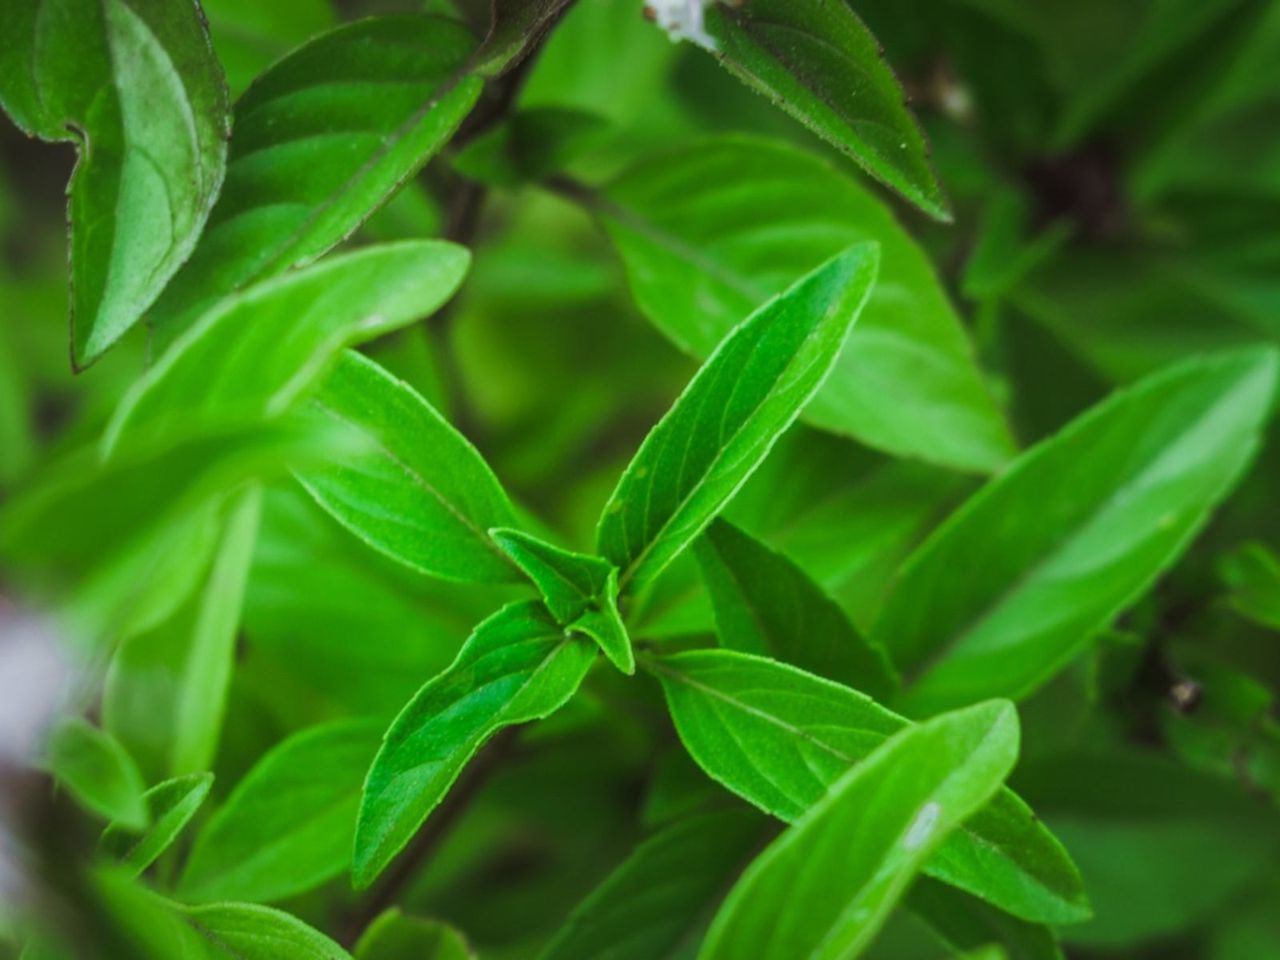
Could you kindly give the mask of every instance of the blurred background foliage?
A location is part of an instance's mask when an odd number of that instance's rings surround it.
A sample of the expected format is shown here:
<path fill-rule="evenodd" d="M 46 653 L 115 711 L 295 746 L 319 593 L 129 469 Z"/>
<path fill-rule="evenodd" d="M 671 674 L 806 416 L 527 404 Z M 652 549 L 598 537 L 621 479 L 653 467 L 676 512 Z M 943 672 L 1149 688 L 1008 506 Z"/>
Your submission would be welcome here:
<path fill-rule="evenodd" d="M 1256 0 L 854 0 L 910 95 L 954 211 L 954 223 L 938 225 L 876 188 L 928 253 L 973 339 L 983 372 L 1021 447 L 1048 435 L 1114 388 L 1181 356 L 1226 345 L 1280 339 L 1280 3 Z M 638 0 L 578 0 L 531 63 L 516 102 L 522 113 L 556 107 L 560 126 L 513 125 L 445 152 L 349 241 L 449 234 L 475 249 L 474 269 L 457 300 L 440 316 L 380 340 L 367 351 L 429 398 L 472 439 L 526 510 L 581 547 L 621 467 L 695 368 L 635 307 L 616 251 L 565 183 L 602 183 L 639 157 L 724 132 L 746 132 L 790 142 L 859 178 L 852 164 L 688 45 L 675 45 L 642 18 Z M 1280 444 L 1272 443 L 1181 564 L 1098 644 L 1024 705 L 1024 759 L 1012 783 L 1064 841 L 1084 872 L 1097 916 L 1061 933 L 1072 957 L 1250 960 L 1280 956 L 1280 717 L 1280 560 Z M 455 922 L 492 958 L 528 956 L 644 833 L 705 786 L 660 723 L 656 692 L 599 672 L 567 710 L 523 739 L 452 832 L 409 898 L 423 912 Z M 214 791 L 220 797 L 270 747 L 301 727 L 354 714 L 387 720 L 425 677 L 448 663 L 471 626 L 507 595 L 503 589 L 440 584 L 405 572 L 357 541 L 289 483 L 267 490 Z M 17 487 L 40 464 L 89 440 L 148 360 L 147 332 L 141 326 L 85 374 L 72 376 L 67 359 L 64 190 L 73 150 L 28 141 L 0 121 L 0 495 Z M 735 501 L 729 515 L 808 569 L 866 626 L 899 562 L 981 479 L 975 475 L 879 453 L 845 438 L 797 425 Z M 235 96 L 266 66 L 310 36 L 340 21 L 423 3 L 204 0 L 213 39 Z M 712 630 L 710 608 L 687 558 L 645 599 L 643 634 L 692 638 Z M 283 903 L 306 920 L 341 913 L 352 895 L 342 879 Z M 940 955 L 904 917 L 871 953 L 887 960 Z"/>

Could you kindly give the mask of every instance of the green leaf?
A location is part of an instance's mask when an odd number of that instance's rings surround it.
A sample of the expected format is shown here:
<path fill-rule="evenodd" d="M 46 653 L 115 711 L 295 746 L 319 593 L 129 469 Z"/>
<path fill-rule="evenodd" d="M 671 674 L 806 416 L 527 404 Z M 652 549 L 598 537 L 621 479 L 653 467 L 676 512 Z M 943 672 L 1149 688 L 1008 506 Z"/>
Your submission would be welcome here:
<path fill-rule="evenodd" d="M 1223 559 L 1220 565 L 1222 577 L 1231 588 L 1229 604 L 1241 615 L 1257 623 L 1275 630 L 1280 630 L 1280 558 L 1262 543 L 1250 543 L 1242 546 Z"/>
<path fill-rule="evenodd" d="M 505 727 L 545 717 L 563 705 L 577 689 L 595 656 L 595 646 L 563 630 L 536 601 L 507 605 L 476 628 L 451 667 L 422 687 L 389 728 L 366 780 L 356 828 L 353 880 L 358 889 L 367 886 L 405 845 L 444 796 L 469 759 L 489 737 Z"/>
<path fill-rule="evenodd" d="M 476 53 L 473 62 L 473 70 L 486 77 L 499 76 L 516 66 L 558 18 L 572 0 L 491 0 L 491 14 L 489 30 L 484 42 Z"/>
<path fill-rule="evenodd" d="M 129 829 L 142 830 L 150 824 L 147 802 L 144 798 L 144 783 L 135 763 L 120 743 L 108 733 L 75 716 L 61 722 L 49 736 L 45 761 L 50 772 L 85 809 Z"/>
<path fill-rule="evenodd" d="M 475 43 L 463 26 L 448 20 L 419 15 L 373 17 L 341 27 L 302 47 L 262 75 L 236 105 L 226 182 L 192 259 L 174 279 L 150 314 L 157 339 L 168 344 L 214 302 L 249 285 L 313 260 L 347 237 L 448 141 L 477 98 L 482 82 L 460 72 Z"/>
<path fill-rule="evenodd" d="M 453 159 L 453 166 L 466 177 L 488 185 L 510 188 L 538 181 L 560 171 L 600 139 L 610 125 L 594 113 L 569 108 L 542 107 L 517 112 L 505 122 L 467 142 Z"/>
<path fill-rule="evenodd" d="M 1275 391 L 1278 354 L 1271 349 L 1254 349 L 1193 360 L 1153 376 L 1107 400 L 1031 450 L 965 504 L 908 560 L 871 634 L 892 656 L 907 684 L 901 702 L 908 713 L 922 714 L 992 695 L 1024 696 L 1052 675 L 1143 591 L 1183 550 L 1250 461 Z"/>
<path fill-rule="evenodd" d="M 225 82 L 207 36 L 199 5 L 187 0 L 26 0 L 5 4 L 0 13 L 0 102 L 23 131 L 50 141 L 74 142 L 80 155 L 69 189 L 72 359 L 77 368 L 89 364 L 116 341 L 141 317 L 192 251 L 223 181 L 229 128 Z"/>
<path fill-rule="evenodd" d="M 281 911 L 254 904 L 230 903 L 181 908 L 180 915 L 208 944 L 208 957 L 229 960 L 351 960 L 350 955 L 331 939 L 292 916 Z"/>
<path fill-rule="evenodd" d="M 483 582 L 507 582 L 517 580 L 516 568 L 488 537 L 488 528 L 515 523 L 514 511 L 501 485 L 476 449 L 413 389 L 362 355 L 347 350 L 313 399 L 310 409 L 324 420 L 343 424 L 368 441 L 369 451 L 359 458 L 344 458 L 296 475 L 319 504 L 359 538 L 386 555 L 424 573 L 449 579 Z"/>
<path fill-rule="evenodd" d="M 721 645 L 728 649 L 771 657 L 863 691 L 882 701 L 896 688 L 896 678 L 884 652 L 869 643 L 857 630 L 842 609 L 794 563 L 726 521 L 715 520 L 694 548 L 712 599 Z"/>
<path fill-rule="evenodd" d="M 197 836 L 178 888 L 182 898 L 199 902 L 230 900 L 274 901 L 302 893 L 345 871 L 350 861 L 355 818 L 359 803 L 362 776 L 377 748 L 380 725 L 364 721 L 339 721 L 294 733 L 263 756 L 244 777 Z"/>
<path fill-rule="evenodd" d="M 701 939 L 714 909 L 718 906 L 731 882 L 766 835 L 759 815 L 745 810 L 720 810 L 679 820 L 642 842 L 574 911 L 556 937 L 540 955 L 540 960 L 646 960 L 682 956 Z"/>
<path fill-rule="evenodd" d="M 605 188 L 606 198 L 594 207 L 623 258 L 632 291 L 642 311 L 673 342 L 694 356 L 705 357 L 741 318 L 839 250 L 859 241 L 873 240 L 881 244 L 881 269 L 862 315 L 834 372 L 806 410 L 805 422 L 855 438 L 878 449 L 968 471 L 990 472 L 1015 453 L 1008 426 L 988 391 L 964 329 L 928 257 L 885 206 L 855 180 L 822 159 L 778 141 L 738 136 L 724 136 L 653 155 L 631 167 Z"/>
<path fill-rule="evenodd" d="M 548 610 L 559 624 L 586 634 L 596 641 L 610 661 L 628 676 L 635 672 L 635 660 L 628 634 L 617 608 L 617 570 L 601 558 L 565 550 L 519 530 L 496 528 L 489 531 L 491 538 L 525 573 L 538 589 Z"/>
<path fill-rule="evenodd" d="M 287 4 L 264 4 L 251 0 L 202 0 L 201 6 L 209 22 L 209 29 L 218 58 L 225 70 L 232 95 L 239 96 L 260 73 L 291 50 L 334 25 L 334 12 L 328 0 L 292 0 Z"/>
<path fill-rule="evenodd" d="M 913 885 L 905 901 L 909 909 L 958 952 L 979 950 L 986 944 L 1001 944 L 1009 960 L 1064 960 L 1053 931 L 1044 925 L 1027 923 L 927 877 L 920 877 Z"/>
<path fill-rule="evenodd" d="M 443 922 L 406 916 L 396 908 L 391 908 L 379 916 L 362 935 L 354 950 L 356 960 L 471 960 L 476 956 L 460 933 Z"/>
<path fill-rule="evenodd" d="M 471 259 L 466 249 L 440 241 L 416 241 L 375 246 L 328 259 L 312 267 L 269 280 L 224 301 L 204 315 L 132 388 L 115 412 L 104 437 L 103 450 L 110 451 L 125 433 L 153 423 L 169 424 L 207 416 L 227 420 L 278 415 L 325 374 L 344 346 L 373 338 L 428 315 L 448 299 L 459 286 Z"/>
<path fill-rule="evenodd" d="M 734 4 L 713 3 L 706 6 L 706 31 L 715 42 L 717 58 L 736 76 L 851 157 L 868 172 L 936 219 L 950 220 L 947 202 L 929 162 L 927 142 L 905 104 L 905 94 L 882 57 L 878 42 L 846 4 L 814 0 L 747 0 Z"/>
<path fill-rule="evenodd" d="M 172 771 L 175 776 L 212 768 L 222 728 L 233 667 L 242 604 L 258 529 L 261 506 L 261 491 L 255 484 L 237 496 L 228 509 L 221 541 L 199 600 L 177 698 L 172 737 Z"/>
<path fill-rule="evenodd" d="M 756 806 L 786 821 L 796 820 L 812 807 L 850 767 L 858 764 L 879 744 L 908 725 L 907 721 L 854 690 L 764 658 L 729 651 L 715 650 L 690 652 L 644 662 L 662 684 L 677 731 L 690 754 L 709 775 Z M 1079 875 L 1064 849 L 1017 796 L 1004 789 L 940 848 L 925 866 L 925 872 L 1029 921 L 1073 923 L 1087 917 L 1090 912 Z"/>
<path fill-rule="evenodd" d="M 897 733 L 832 785 L 830 791 L 752 863 L 718 912 L 698 957 L 706 960 L 721 958 L 843 958 L 857 956 L 878 931 L 931 851 L 993 795 L 1016 763 L 1019 737 L 1016 711 L 1008 701 L 993 701 L 935 718 Z"/>
<path fill-rule="evenodd" d="M 213 784 L 213 774 L 197 773 L 167 780 L 148 790 L 143 796 L 149 814 L 150 826 L 141 831 L 114 822 L 104 830 L 99 845 L 100 850 L 117 860 L 133 876 L 139 875 L 170 847 L 203 804 Z"/>
<path fill-rule="evenodd" d="M 792 423 L 832 369 L 874 281 L 879 258 L 876 246 L 867 243 L 847 249 L 759 308 L 723 340 L 671 408 L 647 437 L 621 478 L 601 516 L 597 532 L 597 550 L 620 570 L 619 590 L 632 592 L 651 580 L 696 538 L 769 452 L 779 435 Z"/>

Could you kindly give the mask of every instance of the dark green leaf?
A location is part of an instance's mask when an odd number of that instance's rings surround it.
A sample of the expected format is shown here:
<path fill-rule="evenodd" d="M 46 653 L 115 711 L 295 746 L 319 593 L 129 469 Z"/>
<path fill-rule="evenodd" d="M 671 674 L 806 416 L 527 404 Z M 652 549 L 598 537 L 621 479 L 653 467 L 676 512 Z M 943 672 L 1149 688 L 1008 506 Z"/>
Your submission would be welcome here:
<path fill-rule="evenodd" d="M 447 141 L 477 99 L 482 82 L 460 72 L 475 43 L 463 26 L 441 18 L 405 15 L 371 18 L 341 27 L 302 47 L 259 78 L 237 104 L 226 182 L 195 253 L 150 313 L 156 336 L 164 344 L 181 334 L 214 300 L 316 258 L 348 236 Z"/>
<path fill-rule="evenodd" d="M 16 0 L 0 8 L 0 103 L 23 130 L 46 140 L 74 142 L 81 154 L 69 190 L 72 340 L 72 361 L 79 367 L 92 362 L 140 318 L 193 250 L 223 181 L 229 125 L 225 81 L 209 43 L 199 5 L 189 0 Z"/>
<path fill-rule="evenodd" d="M 607 562 L 597 557 L 565 550 L 519 530 L 496 528 L 489 531 L 491 538 L 525 573 L 538 589 L 547 608 L 558 623 L 589 636 L 597 642 L 611 662 L 626 674 L 634 674 L 635 662 L 630 640 L 617 608 L 617 571 Z"/>
<path fill-rule="evenodd" d="M 354 950 L 356 960 L 472 960 L 475 956 L 462 935 L 451 927 L 439 921 L 408 917 L 393 907 L 377 918 L 362 935 Z"/>
<path fill-rule="evenodd" d="M 926 922 L 933 931 L 958 951 L 978 950 L 987 944 L 1000 944 L 1009 960 L 1063 960 L 1063 956 L 1054 934 L 1048 927 L 1020 920 L 949 887 L 925 877 L 917 879 L 905 901 L 909 909 Z"/>
<path fill-rule="evenodd" d="M 213 775 L 209 773 L 196 773 L 164 781 L 142 794 L 149 813 L 150 826 L 140 831 L 115 823 L 110 824 L 103 833 L 99 846 L 102 851 L 119 861 L 124 868 L 136 877 L 170 847 L 205 801 L 213 782 Z"/>
<path fill-rule="evenodd" d="M 790 425 L 829 374 L 871 288 L 878 264 L 878 250 L 873 244 L 852 247 L 815 269 L 778 297 L 765 303 L 724 339 L 659 424 L 650 432 L 616 487 L 600 519 L 597 534 L 598 552 L 620 569 L 619 589 L 632 592 L 651 580 L 697 536 L 762 461 L 780 434 Z"/>
<path fill-rule="evenodd" d="M 450 668 L 423 686 L 392 724 L 368 773 L 356 828 L 353 876 L 357 887 L 367 886 L 412 837 L 483 742 L 502 728 L 545 717 L 563 705 L 578 688 L 595 655 L 595 645 L 562 630 L 537 602 L 510 604 L 478 626 Z"/>
<path fill-rule="evenodd" d="M 542 952 L 540 960 L 674 960 L 693 957 L 711 916 L 733 880 L 766 836 L 766 826 L 758 814 L 743 810 L 720 810 L 679 820 L 644 841 L 575 910 L 551 944 Z"/>
<path fill-rule="evenodd" d="M 1229 599 L 1231 606 L 1244 617 L 1275 630 L 1280 630 L 1280 559 L 1262 543 L 1252 543 L 1239 548 L 1223 560 L 1221 565 L 1223 578 L 1232 589 Z"/>
<path fill-rule="evenodd" d="M 605 190 L 608 199 L 595 207 L 625 262 L 633 295 L 648 318 L 681 348 L 699 357 L 708 355 L 723 336 L 753 309 L 850 243 L 873 240 L 881 244 L 881 269 L 862 315 L 833 374 L 804 413 L 805 421 L 855 438 L 883 450 L 969 471 L 990 471 L 1008 460 L 1015 450 L 1006 423 L 988 391 L 963 328 L 929 259 L 883 204 L 850 177 L 823 160 L 778 141 L 728 135 L 655 155 L 628 169 Z"/>
<path fill-rule="evenodd" d="M 856 956 L 874 937 L 924 861 L 943 839 L 993 796 L 1017 760 L 1019 732 L 1016 712 L 1009 702 L 993 701 L 939 717 L 897 733 L 834 783 L 829 792 L 752 863 L 718 912 L 699 955 L 703 959 L 742 958 L 789 960 L 802 956 L 833 960 Z"/>
<path fill-rule="evenodd" d="M 1189 361 L 1119 393 L 1027 453 L 950 518 L 908 561 L 872 632 L 892 657 L 908 685 L 901 701 L 910 713 L 926 713 L 996 694 L 1023 696 L 1047 679 L 1140 594 L 1180 554 L 1251 459 L 1276 388 L 1277 353 L 1259 349 Z"/>
<path fill-rule="evenodd" d="M 135 763 L 118 741 L 108 733 L 79 718 L 71 718 L 59 723 L 50 736 L 46 748 L 46 764 L 53 775 L 84 808 L 125 828 L 142 831 L 150 822 L 143 781 Z"/>
<path fill-rule="evenodd" d="M 439 240 L 385 244 L 330 258 L 314 266 L 267 281 L 227 299 L 204 315 L 135 385 L 117 409 L 104 438 L 104 449 L 110 451 L 122 435 L 148 424 L 185 422 L 193 418 L 249 419 L 280 414 L 328 371 L 344 346 L 376 337 L 430 314 L 451 296 L 462 280 L 471 259 L 465 249 Z"/>
<path fill-rule="evenodd" d="M 515 523 L 514 511 L 497 479 L 474 447 L 413 389 L 358 353 L 346 351 L 312 402 L 311 408 L 322 420 L 341 423 L 369 442 L 369 452 L 358 458 L 346 458 L 297 475 L 318 503 L 361 539 L 383 553 L 421 572 L 450 579 L 484 582 L 514 581 L 518 570 L 487 536 L 488 528 Z"/>
<path fill-rule="evenodd" d="M 693 651 L 646 662 L 663 686 L 678 733 L 692 756 L 713 778 L 748 801 L 783 820 L 794 821 L 821 799 L 840 776 L 908 722 L 856 691 L 766 659 L 728 651 Z M 1063 848 L 1016 795 L 1004 789 L 940 848 L 925 867 L 925 872 L 980 897 L 1022 918 L 1042 922 L 1075 922 L 1089 915 L 1088 905 L 1079 875 Z"/>
<path fill-rule="evenodd" d="M 735 75 L 857 161 L 865 170 L 935 218 L 950 219 L 947 202 L 929 162 L 927 142 L 905 104 L 905 94 L 882 57 L 878 42 L 845 3 L 822 0 L 746 0 L 733 4 L 712 3 L 706 6 L 706 30 L 715 43 L 717 57 Z"/>
<path fill-rule="evenodd" d="M 491 15 L 488 35 L 473 59 L 473 70 L 484 76 L 499 76 L 517 65 L 555 21 L 572 0 L 490 0 Z"/>
<path fill-rule="evenodd" d="M 231 900 L 273 901 L 301 893 L 343 872 L 350 862 L 352 837 L 363 775 L 378 746 L 379 724 L 362 721 L 341 721 L 297 732 L 273 748 L 244 777 L 197 836 L 179 886 L 183 898 L 199 902 Z"/>
<path fill-rule="evenodd" d="M 714 606 L 721 645 L 728 649 L 768 656 L 863 691 L 877 699 L 886 699 L 896 687 L 896 678 L 882 650 L 873 646 L 858 632 L 842 609 L 795 564 L 723 519 L 712 522 L 695 548 Z"/>
<path fill-rule="evenodd" d="M 453 160 L 454 168 L 469 178 L 488 185 L 510 188 L 537 181 L 560 171 L 603 136 L 609 124 L 595 114 L 579 110 L 551 107 L 542 107 L 519 112 L 498 127 L 469 141 Z"/>

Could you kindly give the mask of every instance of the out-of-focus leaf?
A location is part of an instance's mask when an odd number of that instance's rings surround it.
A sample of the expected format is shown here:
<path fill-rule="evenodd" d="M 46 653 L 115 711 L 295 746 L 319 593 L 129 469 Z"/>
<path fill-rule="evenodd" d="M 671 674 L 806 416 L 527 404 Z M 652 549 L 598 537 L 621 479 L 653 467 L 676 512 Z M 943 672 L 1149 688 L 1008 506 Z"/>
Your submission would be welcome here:
<path fill-rule="evenodd" d="M 766 659 L 728 651 L 692 651 L 646 663 L 662 684 L 677 731 L 689 752 L 709 775 L 748 801 L 783 820 L 794 821 L 821 799 L 840 776 L 908 722 L 856 691 Z M 1079 875 L 1064 848 L 1015 794 L 1005 789 L 945 842 L 924 867 L 926 873 L 988 901 L 1013 914 L 1036 922 L 1077 922 L 1089 915 L 1088 901 Z"/>
<path fill-rule="evenodd" d="M 448 669 L 422 687 L 389 728 L 366 780 L 356 828 L 353 879 L 357 888 L 367 887 L 413 836 L 484 741 L 504 727 L 546 717 L 565 703 L 576 691 L 595 655 L 595 644 L 565 632 L 537 602 L 512 603 L 479 625 Z"/>
<path fill-rule="evenodd" d="M 488 77 L 499 76 L 517 65 L 562 13 L 572 0 L 491 0 L 489 28 L 486 38 L 474 56 L 471 66 L 478 74 Z"/>
<path fill-rule="evenodd" d="M 766 825 L 757 813 L 733 809 L 701 814 L 675 822 L 642 842 L 577 908 L 541 955 L 541 960 L 646 960 L 691 957 L 729 884 L 766 836 Z"/>
<path fill-rule="evenodd" d="M 404 15 L 371 18 L 341 27 L 307 44 L 262 75 L 237 103 L 226 182 L 195 253 L 149 314 L 155 336 L 162 345 L 172 341 L 215 301 L 256 282 L 312 261 L 348 236 L 445 143 L 474 104 L 482 82 L 460 71 L 475 42 L 461 25 L 439 17 Z"/>
<path fill-rule="evenodd" d="M 928 258 L 879 200 L 829 163 L 779 142 L 734 136 L 662 152 L 630 168 L 606 188 L 595 209 L 622 255 L 634 294 L 643 312 L 677 345 L 696 356 L 704 357 L 743 316 L 848 244 L 872 239 L 881 245 L 881 269 L 866 306 L 833 373 L 805 411 L 806 422 L 854 437 L 879 449 L 969 471 L 990 471 L 1005 462 L 1014 451 L 1007 425 L 988 392 L 965 333 Z"/>
<path fill-rule="evenodd" d="M 1019 735 L 1016 711 L 1008 701 L 993 701 L 938 717 L 897 733 L 834 783 L 829 792 L 755 860 L 731 892 L 713 922 L 698 957 L 791 960 L 799 956 L 836 960 L 857 955 L 874 937 L 933 849 L 995 793 L 1017 761 Z"/>
<path fill-rule="evenodd" d="M 121 337 L 145 312 L 194 248 L 223 180 L 229 127 L 226 86 L 198 5 L 190 0 L 46 0 L 40 3 L 18 0 L 0 10 L 0 103 L 22 129 L 45 140 L 74 142 L 81 155 L 70 185 L 72 362 L 86 366 Z"/>
<path fill-rule="evenodd" d="M 597 531 L 597 550 L 620 570 L 620 591 L 634 591 L 655 577 L 696 538 L 765 457 L 780 434 L 793 422 L 831 371 L 872 286 L 879 260 L 876 246 L 867 244 L 851 247 L 809 273 L 782 294 L 763 305 L 726 336 L 659 424 L 651 431 L 619 481 L 602 514 Z"/>
<path fill-rule="evenodd" d="M 150 826 L 141 831 L 116 823 L 110 824 L 103 833 L 99 845 L 100 850 L 115 859 L 134 876 L 140 874 L 171 846 L 205 801 L 213 782 L 213 775 L 209 773 L 195 773 L 165 781 L 142 794 L 149 813 Z"/>
<path fill-rule="evenodd" d="M 421 572 L 450 579 L 478 582 L 511 582 L 519 576 L 514 564 L 490 539 L 487 530 L 515 523 L 514 510 L 496 477 L 475 448 L 417 393 L 364 356 L 347 350 L 323 384 L 310 407 L 322 420 L 341 423 L 369 441 L 369 453 L 357 459 L 347 458 L 297 474 L 316 501 L 359 538 L 386 555 Z"/>
<path fill-rule="evenodd" d="M 1243 546 L 1224 559 L 1221 564 L 1223 578 L 1232 590 L 1229 599 L 1231 606 L 1242 615 L 1258 623 L 1280 631 L 1280 559 L 1262 543 L 1251 543 Z"/>
<path fill-rule="evenodd" d="M 240 900 L 268 902 L 299 894 L 341 873 L 348 866 L 363 775 L 377 748 L 380 724 L 363 721 L 341 721 L 295 733 L 267 753 L 241 781 L 198 834 L 178 887 L 183 898 L 197 902 Z"/>
<path fill-rule="evenodd" d="M 719 60 L 735 75 L 850 156 L 868 172 L 935 218 L 950 219 L 947 202 L 928 159 L 927 142 L 905 104 L 905 94 L 883 59 L 878 42 L 847 5 L 819 0 L 744 0 L 736 4 L 707 4 L 705 25 Z"/>
<path fill-rule="evenodd" d="M 896 676 L 883 652 L 866 641 L 839 606 L 797 566 L 728 522 L 717 519 L 708 528 L 694 547 L 714 605 L 720 644 L 728 649 L 771 657 L 859 690 L 883 701 L 896 687 Z"/>
<path fill-rule="evenodd" d="M 354 950 L 355 960 L 473 960 L 475 955 L 460 932 L 440 921 L 421 919 L 405 915 L 399 909 L 393 908 L 380 915 L 362 935 Z"/>
<path fill-rule="evenodd" d="M 454 167 L 468 178 L 493 186 L 510 188 L 537 181 L 560 171 L 603 136 L 609 125 L 595 114 L 573 109 L 544 107 L 519 112 L 497 127 L 467 142 L 453 160 Z"/>
<path fill-rule="evenodd" d="M 45 762 L 53 775 L 84 808 L 126 828 L 140 830 L 147 827 L 150 821 L 143 780 L 134 761 L 114 737 L 80 718 L 69 718 L 58 725 L 50 735 L 46 748 Z"/>
<path fill-rule="evenodd" d="M 135 385 L 116 410 L 103 440 L 103 450 L 110 452 L 123 436 L 148 424 L 184 422 L 194 419 L 245 420 L 278 415 L 325 375 L 345 346 L 373 338 L 428 315 L 449 298 L 461 282 L 471 259 L 466 250 L 451 243 L 429 240 L 380 245 L 330 258 L 309 268 L 268 280 L 224 301 L 204 315 Z"/>
<path fill-rule="evenodd" d="M 232 96 L 239 96 L 260 73 L 286 53 L 334 25 L 334 13 L 329 0 L 292 0 L 287 4 L 259 3 L 254 0 L 202 0 L 201 6 L 207 18 L 214 47 L 225 71 Z"/>
<path fill-rule="evenodd" d="M 1054 437 L 1036 446 L 953 515 L 908 561 L 872 632 L 901 669 L 905 687 L 900 701 L 910 713 L 927 713 L 993 695 L 1024 696 L 1047 679 L 1139 594 L 1182 551 L 1249 462 L 1272 403 L 1279 359 L 1274 351 L 1259 349 L 1194 360 L 1152 377 L 1102 403 Z"/>
<path fill-rule="evenodd" d="M 914 884 L 905 901 L 908 908 L 927 923 L 934 932 L 958 951 L 979 950 L 985 945 L 1000 944 L 1008 960 L 1062 960 L 1063 955 L 1053 931 L 1045 925 L 1028 923 L 927 877 L 921 877 Z"/>

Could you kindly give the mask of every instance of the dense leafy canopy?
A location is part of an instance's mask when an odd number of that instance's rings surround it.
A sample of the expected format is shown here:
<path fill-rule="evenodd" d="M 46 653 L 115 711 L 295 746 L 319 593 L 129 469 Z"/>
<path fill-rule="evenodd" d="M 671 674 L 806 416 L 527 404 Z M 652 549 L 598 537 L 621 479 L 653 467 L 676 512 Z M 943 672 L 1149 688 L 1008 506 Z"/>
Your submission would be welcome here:
<path fill-rule="evenodd" d="M 0 760 L 0 960 L 853 960 L 1252 960 L 1280 956 L 1280 657 L 1280 467 L 1274 415 L 1280 402 L 1280 6 L 1268 0 L 176 0 L 5 0 L 0 5 Z"/>

